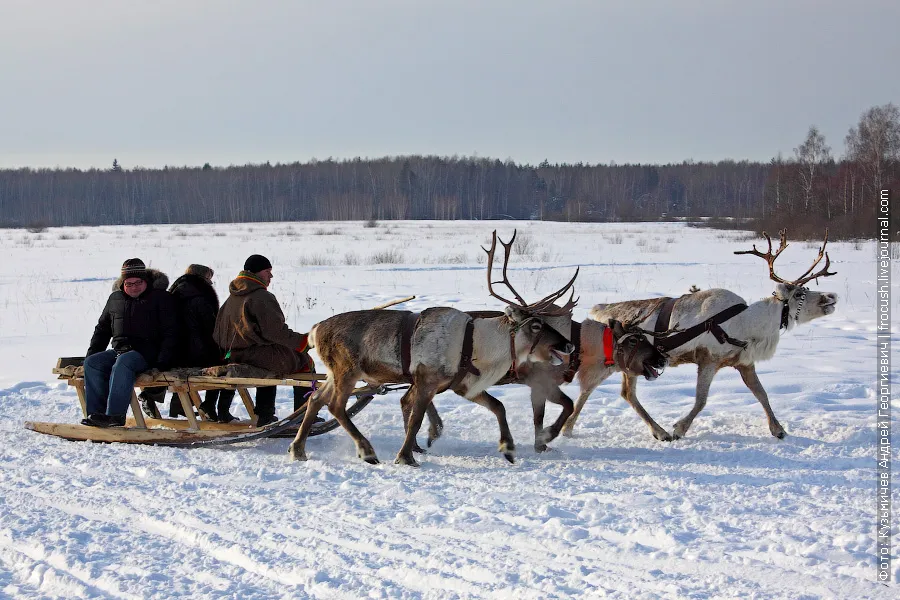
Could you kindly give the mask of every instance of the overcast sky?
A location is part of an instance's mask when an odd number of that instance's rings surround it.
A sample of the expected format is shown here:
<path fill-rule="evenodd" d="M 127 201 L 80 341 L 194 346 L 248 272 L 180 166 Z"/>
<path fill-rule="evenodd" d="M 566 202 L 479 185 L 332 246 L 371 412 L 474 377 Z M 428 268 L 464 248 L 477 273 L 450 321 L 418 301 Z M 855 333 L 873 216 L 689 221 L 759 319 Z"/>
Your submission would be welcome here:
<path fill-rule="evenodd" d="M 109 166 L 115 157 L 123 166 L 218 165 L 413 154 L 481 156 L 527 162 L 671 162 L 725 159 L 767 160 L 780 152 L 788 157 L 815 123 L 838 156 L 844 154 L 844 136 L 866 108 L 900 100 L 900 0 L 886 0 L 710 2 L 500 1 L 181 0 L 1 0 L 0 5 L 0 166 Z"/>

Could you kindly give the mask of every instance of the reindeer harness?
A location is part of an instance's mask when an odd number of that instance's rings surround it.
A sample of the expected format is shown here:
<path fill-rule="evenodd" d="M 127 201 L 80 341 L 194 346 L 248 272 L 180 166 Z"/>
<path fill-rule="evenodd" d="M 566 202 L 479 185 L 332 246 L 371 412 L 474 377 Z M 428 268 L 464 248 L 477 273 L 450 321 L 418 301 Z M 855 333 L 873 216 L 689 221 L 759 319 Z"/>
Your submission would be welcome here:
<path fill-rule="evenodd" d="M 773 292 L 773 296 L 782 303 L 782 308 L 780 324 L 780 329 L 787 329 L 789 322 L 790 315 L 789 304 L 790 298 L 786 299 L 779 298 L 776 292 Z M 794 317 L 795 321 L 799 320 L 799 316 L 802 308 L 805 302 L 808 289 L 800 285 L 796 295 L 798 298 L 798 302 Z"/>
<path fill-rule="evenodd" d="M 401 364 L 403 375 L 407 383 L 413 383 L 413 377 L 410 370 L 411 364 L 411 354 L 412 338 L 420 320 L 420 313 L 406 312 L 403 317 L 400 328 L 400 344 Z M 457 386 L 467 374 L 480 375 L 480 371 L 472 364 L 472 360 L 474 341 L 474 328 L 473 319 L 469 319 L 466 324 L 458 369 L 456 374 L 446 389 L 451 389 Z"/>
<path fill-rule="evenodd" d="M 655 337 L 653 341 L 655 347 L 661 352 L 666 353 L 682 345 L 707 332 L 711 333 L 721 345 L 727 343 L 745 349 L 749 343 L 731 337 L 722 329 L 721 324 L 748 309 L 746 304 L 738 303 L 722 311 L 700 323 L 686 330 L 664 337 Z M 664 298 L 657 319 L 654 330 L 657 334 L 668 331 L 671 315 L 675 305 L 680 299 L 691 295 L 687 294 L 678 298 Z"/>

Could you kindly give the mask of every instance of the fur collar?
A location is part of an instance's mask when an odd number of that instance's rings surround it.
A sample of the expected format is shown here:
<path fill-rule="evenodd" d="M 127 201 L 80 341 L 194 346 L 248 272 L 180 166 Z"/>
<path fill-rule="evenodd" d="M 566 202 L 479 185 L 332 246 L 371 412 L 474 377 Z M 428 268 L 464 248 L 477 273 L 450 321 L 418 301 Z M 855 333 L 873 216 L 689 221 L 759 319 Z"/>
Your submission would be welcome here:
<path fill-rule="evenodd" d="M 166 290 L 169 286 L 169 280 L 166 274 L 156 269 L 148 268 L 147 271 L 150 279 L 149 284 L 150 288 Z M 122 287 L 125 278 L 120 275 L 114 282 L 112 286 L 112 291 L 123 291 Z"/>

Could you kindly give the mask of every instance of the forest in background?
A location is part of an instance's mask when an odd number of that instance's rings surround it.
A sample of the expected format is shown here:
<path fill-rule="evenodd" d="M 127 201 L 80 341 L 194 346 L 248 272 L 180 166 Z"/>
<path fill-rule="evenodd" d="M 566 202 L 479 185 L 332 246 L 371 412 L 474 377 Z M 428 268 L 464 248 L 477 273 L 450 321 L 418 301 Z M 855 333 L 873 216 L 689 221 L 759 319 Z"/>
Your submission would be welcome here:
<path fill-rule="evenodd" d="M 710 218 L 713 224 L 775 230 L 788 225 L 792 238 L 818 238 L 827 225 L 832 239 L 873 237 L 880 191 L 900 184 L 900 111 L 894 103 L 867 109 L 845 137 L 845 154 L 837 160 L 823 136 L 814 125 L 789 158 L 779 156 L 768 162 L 730 161 L 665 164 L 550 164 L 547 160 L 536 166 L 486 158 L 413 156 L 218 167 L 123 168 L 115 158 L 110 169 L 0 169 L 0 227 L 44 227 L 49 226 L 280 221 L 431 219 L 443 220 L 526 219 L 607 222 Z"/>

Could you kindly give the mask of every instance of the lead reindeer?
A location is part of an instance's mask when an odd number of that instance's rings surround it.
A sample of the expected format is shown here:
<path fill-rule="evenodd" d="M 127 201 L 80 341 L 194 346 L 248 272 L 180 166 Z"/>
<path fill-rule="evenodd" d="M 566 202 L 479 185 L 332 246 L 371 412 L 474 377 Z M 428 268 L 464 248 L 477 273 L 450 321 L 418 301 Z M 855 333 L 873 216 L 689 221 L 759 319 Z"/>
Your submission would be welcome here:
<path fill-rule="evenodd" d="M 641 323 L 658 331 L 669 329 L 669 323 L 674 322 L 681 332 L 665 339 L 656 341 L 657 348 L 668 353 L 670 366 L 688 363 L 698 364 L 695 405 L 689 413 L 675 424 L 672 436 L 655 422 L 643 408 L 636 396 L 637 377 L 623 373 L 622 394 L 648 425 L 654 437 L 662 442 L 682 438 L 706 403 L 711 382 L 719 368 L 734 367 L 764 409 L 771 434 L 780 439 L 787 434 L 774 415 L 766 392 L 757 376 L 754 363 L 774 357 L 781 332 L 834 312 L 838 294 L 810 290 L 804 286 L 812 280 L 836 274 L 828 271 L 830 260 L 826 252 L 827 232 L 817 257 L 810 268 L 797 279 L 789 281 L 777 276 L 774 269 L 774 262 L 787 246 L 786 231 L 781 230 L 779 248 L 773 254 L 771 238 L 764 232 L 769 249 L 765 254 L 756 249 L 734 252 L 759 256 L 767 262 L 771 279 L 777 283 L 772 297 L 763 299 L 747 306 L 743 298 L 726 289 L 711 289 L 675 298 L 662 298 L 596 305 L 589 312 L 590 317 L 601 322 L 611 319 Z M 563 435 L 570 435 L 590 392 L 583 387 L 574 410 L 563 428 Z M 825 256 L 824 268 L 812 273 Z M 727 334 L 722 326 L 726 322 Z"/>
<path fill-rule="evenodd" d="M 371 385 L 406 382 L 413 384 L 401 401 L 406 431 L 405 439 L 396 459 L 397 463 L 418 466 L 412 452 L 417 449 L 415 437 L 421 426 L 424 414 L 435 394 L 448 389 L 490 410 L 497 418 L 500 431 L 499 450 L 509 462 L 514 462 L 515 448 L 502 403 L 485 392 L 513 367 L 529 362 L 545 362 L 561 365 L 574 348 L 564 336 L 545 323 L 546 317 L 570 315 L 575 304 L 574 293 L 563 307 L 552 304 L 571 289 L 579 272 L 561 289 L 530 305 L 512 290 L 518 302 L 503 299 L 493 292 L 491 273 L 497 238 L 495 230 L 488 260 L 488 291 L 508 304 L 503 316 L 487 319 L 474 319 L 464 312 L 451 308 L 431 308 L 422 312 L 370 310 L 339 314 L 314 325 L 309 334 L 310 347 L 315 347 L 326 369 L 328 379 L 309 399 L 309 408 L 288 453 L 296 460 L 306 460 L 305 442 L 317 412 L 324 404 L 356 443 L 358 456 L 373 464 L 379 462 L 373 447 L 349 419 L 346 412 L 347 399 L 358 381 L 362 380 Z M 502 282 L 509 286 L 504 262 Z"/>

